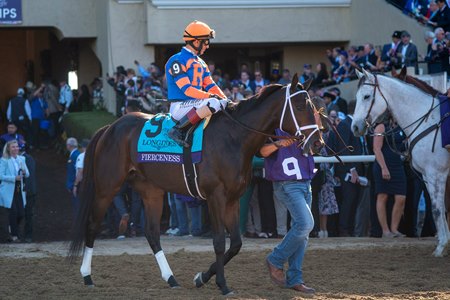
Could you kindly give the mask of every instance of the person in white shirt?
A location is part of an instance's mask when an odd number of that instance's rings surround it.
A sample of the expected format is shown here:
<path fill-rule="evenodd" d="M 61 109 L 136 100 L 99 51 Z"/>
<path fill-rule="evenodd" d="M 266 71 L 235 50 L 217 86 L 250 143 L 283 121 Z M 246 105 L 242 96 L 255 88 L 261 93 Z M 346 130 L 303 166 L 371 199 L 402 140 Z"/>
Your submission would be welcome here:
<path fill-rule="evenodd" d="M 71 88 L 67 83 L 67 82 L 63 80 L 63 81 L 60 82 L 60 93 L 59 104 L 64 107 L 64 114 L 68 113 L 69 112 L 69 108 L 73 100 L 73 96 Z"/>
<path fill-rule="evenodd" d="M 79 191 L 81 180 L 82 182 L 83 176 L 84 160 L 85 156 L 85 152 L 88 145 L 90 141 L 87 139 L 83 139 L 81 142 L 80 148 L 80 152 L 81 152 L 78 156 L 76 160 L 75 166 L 76 170 L 76 175 L 74 185 L 74 187 L 72 191 L 74 196 L 76 197 Z"/>

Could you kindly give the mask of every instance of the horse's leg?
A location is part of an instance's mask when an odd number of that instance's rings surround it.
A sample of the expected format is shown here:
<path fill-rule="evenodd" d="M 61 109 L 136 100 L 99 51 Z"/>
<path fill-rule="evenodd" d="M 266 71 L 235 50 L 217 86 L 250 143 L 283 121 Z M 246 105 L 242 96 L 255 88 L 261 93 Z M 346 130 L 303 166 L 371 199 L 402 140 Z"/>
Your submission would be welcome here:
<path fill-rule="evenodd" d="M 83 277 L 85 285 L 94 286 L 91 277 L 91 263 L 95 238 L 99 231 L 107 209 L 111 205 L 114 195 L 118 192 L 124 181 L 127 175 L 126 171 L 118 168 L 111 170 L 111 163 L 107 160 L 97 156 L 97 170 L 103 170 L 103 172 L 98 172 L 91 178 L 84 179 L 95 182 L 95 189 L 93 185 L 89 191 L 91 204 L 90 211 L 87 205 L 86 211 L 84 213 L 87 217 L 87 224 L 85 236 L 85 246 L 82 265 L 81 266 L 80 271 Z M 126 165 L 125 157 L 120 160 L 116 160 L 116 166 Z M 85 199 L 85 206 L 89 200 Z M 107 154 L 103 157 L 108 157 L 109 152 Z M 108 174 L 106 178 L 105 174 Z"/>
<path fill-rule="evenodd" d="M 239 202 L 235 201 L 229 204 L 225 204 L 226 198 L 222 195 L 217 195 L 215 196 L 207 198 L 215 200 L 208 203 L 209 211 L 211 217 L 211 221 L 213 236 L 214 251 L 216 254 L 216 261 L 210 266 L 208 271 L 204 273 L 198 273 L 194 279 L 194 283 L 198 288 L 209 281 L 213 275 L 216 275 L 216 283 L 223 295 L 229 295 L 233 293 L 226 285 L 224 266 L 238 253 L 242 245 L 241 237 L 239 231 Z M 225 254 L 225 225 L 229 232 L 231 240 L 230 248 Z"/>
<path fill-rule="evenodd" d="M 234 256 L 238 254 L 241 248 L 242 244 L 239 225 L 239 202 L 235 200 L 235 202 L 228 204 L 226 208 L 225 219 L 224 218 L 225 227 L 230 235 L 230 247 L 224 255 L 224 265 L 226 265 Z M 208 271 L 203 273 L 201 272 L 196 275 L 194 279 L 194 283 L 196 287 L 200 287 L 209 281 L 211 277 L 215 275 L 217 271 L 217 262 L 214 262 L 210 267 Z"/>
<path fill-rule="evenodd" d="M 93 205 L 87 227 L 86 235 L 86 239 L 84 252 L 82 264 L 80 268 L 80 272 L 84 280 L 84 284 L 90 287 L 94 286 L 91 276 L 91 266 L 93 250 L 93 247 L 96 235 L 97 235 L 100 229 L 101 224 L 104 217 L 107 209 L 112 202 L 113 194 L 95 199 L 98 200 Z"/>
<path fill-rule="evenodd" d="M 145 225 L 145 234 L 148 242 L 154 254 L 161 272 L 162 279 L 168 283 L 171 288 L 179 287 L 179 286 L 168 263 L 164 253 L 162 250 L 160 242 L 160 221 L 163 209 L 163 203 L 164 191 L 161 189 L 154 186 L 147 182 L 142 181 L 134 184 L 135 189 L 139 192 L 143 200 L 146 218 Z"/>
<path fill-rule="evenodd" d="M 435 224 L 437 229 L 438 239 L 438 244 L 433 254 L 434 256 L 439 257 L 443 257 L 443 252 L 448 242 L 448 227 L 447 222 L 445 216 L 445 211 L 444 196 L 445 188 L 446 176 L 441 176 L 440 177 L 438 173 L 437 176 L 428 176 L 425 178 L 428 191 L 430 195 L 432 203 L 432 213 Z"/>

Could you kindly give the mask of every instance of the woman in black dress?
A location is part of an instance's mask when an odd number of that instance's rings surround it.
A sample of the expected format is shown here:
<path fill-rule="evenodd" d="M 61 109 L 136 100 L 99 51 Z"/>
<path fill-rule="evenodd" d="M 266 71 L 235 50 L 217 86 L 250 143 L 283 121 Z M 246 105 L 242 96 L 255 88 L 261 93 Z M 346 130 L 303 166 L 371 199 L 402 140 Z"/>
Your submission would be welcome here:
<path fill-rule="evenodd" d="M 377 213 L 379 221 L 383 231 L 383 237 L 391 238 L 392 237 L 404 237 L 404 235 L 398 231 L 398 226 L 404 210 L 406 195 L 406 177 L 400 154 L 395 152 L 401 151 L 405 135 L 399 127 L 391 121 L 390 114 L 385 112 L 383 121 L 375 127 L 373 144 L 373 148 L 376 160 L 374 164 L 373 171 L 375 186 L 375 192 L 377 196 Z M 388 228 L 386 213 L 386 205 L 389 195 L 393 195 L 395 199 L 395 203 L 392 212 L 391 226 Z M 388 135 L 383 135 L 388 131 Z"/>

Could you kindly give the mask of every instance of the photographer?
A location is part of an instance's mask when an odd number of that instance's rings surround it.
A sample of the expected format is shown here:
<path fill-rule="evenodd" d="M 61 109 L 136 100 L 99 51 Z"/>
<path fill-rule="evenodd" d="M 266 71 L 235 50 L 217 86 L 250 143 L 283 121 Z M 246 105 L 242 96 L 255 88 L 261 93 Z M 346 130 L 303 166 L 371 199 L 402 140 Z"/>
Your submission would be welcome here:
<path fill-rule="evenodd" d="M 116 93 L 116 108 L 117 116 L 120 117 L 121 115 L 121 109 L 124 105 L 126 96 L 125 95 L 126 88 L 125 84 L 125 80 L 127 73 L 124 68 L 123 66 L 118 66 L 115 73 L 114 73 L 112 78 L 108 73 L 106 75 L 108 84 L 113 87 Z"/>
<path fill-rule="evenodd" d="M 427 54 L 427 59 L 429 56 L 429 60 L 426 61 L 432 63 L 432 69 L 428 73 L 437 73 L 449 70 L 448 69 L 449 63 L 448 64 L 449 57 L 449 53 L 447 45 L 448 41 L 445 33 L 443 29 L 439 27 L 434 30 L 435 38 L 432 43 L 430 49 L 429 54 Z"/>

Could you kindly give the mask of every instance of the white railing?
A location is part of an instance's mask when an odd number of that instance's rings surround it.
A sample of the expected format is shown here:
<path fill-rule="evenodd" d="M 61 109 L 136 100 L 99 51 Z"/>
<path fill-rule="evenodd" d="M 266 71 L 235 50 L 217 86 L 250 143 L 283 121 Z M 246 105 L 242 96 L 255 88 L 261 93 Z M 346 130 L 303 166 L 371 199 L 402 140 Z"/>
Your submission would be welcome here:
<path fill-rule="evenodd" d="M 339 156 L 344 163 L 367 162 L 374 162 L 375 160 L 375 155 L 355 155 L 353 156 Z M 313 156 L 315 164 L 316 163 L 339 163 L 339 162 L 336 157 L 329 157 Z"/>

